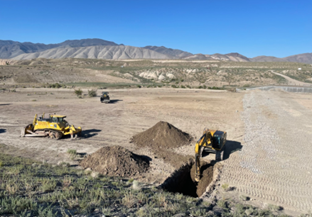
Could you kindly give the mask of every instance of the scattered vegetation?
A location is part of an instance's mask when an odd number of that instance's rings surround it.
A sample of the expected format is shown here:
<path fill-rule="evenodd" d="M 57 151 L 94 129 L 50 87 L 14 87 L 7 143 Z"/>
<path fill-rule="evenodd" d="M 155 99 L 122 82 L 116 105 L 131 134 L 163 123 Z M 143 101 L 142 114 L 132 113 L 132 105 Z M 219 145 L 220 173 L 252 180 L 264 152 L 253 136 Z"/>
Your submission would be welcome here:
<path fill-rule="evenodd" d="M 63 165 L 55 166 L 46 163 L 42 163 L 19 157 L 14 157 L 6 155 L 0 152 L 0 215 L 11 216 L 65 216 L 82 215 L 89 216 L 94 214 L 114 216 L 126 215 L 127 216 L 171 216 L 182 213 L 188 216 L 207 216 L 214 215 L 213 207 L 218 205 L 222 210 L 222 216 L 227 216 L 232 215 L 230 210 L 237 205 L 233 201 L 221 200 L 215 203 L 202 202 L 198 199 L 185 196 L 181 194 L 175 194 L 163 191 L 154 187 L 148 187 L 144 184 L 132 179 L 128 180 L 114 177 L 101 176 L 97 178 L 92 178 L 89 174 L 70 167 L 64 167 Z M 235 211 L 244 217 L 247 209 L 251 215 L 256 216 L 266 214 L 274 216 L 270 210 L 263 211 L 251 206 L 242 204 L 240 209 Z M 75 154 L 76 150 L 71 150 L 66 151 L 70 154 Z M 3 150 L 5 146 L 1 145 Z"/>
<path fill-rule="evenodd" d="M 204 90 L 204 85 L 208 87 L 216 87 L 221 88 L 225 86 L 240 87 L 245 85 L 258 86 L 277 84 L 286 84 L 286 80 L 282 77 L 274 74 L 273 72 L 280 73 L 301 81 L 308 82 L 312 82 L 312 68 L 310 64 L 283 62 L 228 62 L 193 62 L 189 61 L 181 62 L 167 62 L 147 60 L 135 61 L 131 62 L 103 60 L 83 59 L 67 59 L 45 60 L 43 59 L 35 63 L 33 61 L 25 60 L 19 61 L 13 65 L 9 65 L 3 66 L 0 75 L 0 80 L 5 81 L 12 78 L 18 83 L 29 86 L 38 86 L 42 81 L 46 82 L 57 81 L 57 83 L 44 85 L 44 87 L 59 88 L 64 88 L 83 87 L 88 88 L 92 87 L 101 88 L 128 88 L 153 87 L 159 84 L 163 84 L 169 87 L 174 84 L 177 88 L 190 88 L 197 88 L 201 85 Z M 116 83 L 92 82 L 95 78 L 88 72 L 91 70 L 103 71 L 111 76 L 113 76 L 133 81 L 128 83 Z"/>
<path fill-rule="evenodd" d="M 224 191 L 228 191 L 229 189 L 229 184 L 225 183 L 220 187 L 222 187 Z"/>
<path fill-rule="evenodd" d="M 180 209 L 186 210 L 192 206 L 196 203 L 191 204 L 177 200 L 174 195 L 159 190 L 158 197 L 154 196 L 155 192 L 151 189 L 142 189 L 134 190 L 128 181 L 117 178 L 106 177 L 95 179 L 76 170 L 66 167 L 59 166 L 53 167 L 47 164 L 41 164 L 28 159 L 24 159 L 16 157 L 12 157 L 0 154 L 0 158 L 9 166 L 0 167 L 1 175 L 0 215 L 5 214 L 28 216 L 53 216 L 65 214 L 70 215 L 80 214 L 89 215 L 95 212 L 99 212 L 103 214 L 111 213 L 111 215 L 122 213 L 134 216 L 138 213 L 142 212 L 148 215 L 170 215 L 175 213 Z M 74 153 L 75 151 L 69 149 L 68 153 Z M 173 203 L 176 208 L 172 210 Z M 183 195 L 182 199 L 186 200 Z"/>
<path fill-rule="evenodd" d="M 70 156 L 70 159 L 73 160 L 75 159 L 77 155 L 77 151 L 74 149 L 68 149 L 67 152 Z"/>
<path fill-rule="evenodd" d="M 76 90 L 74 92 L 77 96 L 78 97 L 82 97 L 82 94 L 84 92 L 80 89 Z"/>
<path fill-rule="evenodd" d="M 96 91 L 94 90 L 88 90 L 88 93 L 89 97 L 96 97 L 97 95 Z"/>

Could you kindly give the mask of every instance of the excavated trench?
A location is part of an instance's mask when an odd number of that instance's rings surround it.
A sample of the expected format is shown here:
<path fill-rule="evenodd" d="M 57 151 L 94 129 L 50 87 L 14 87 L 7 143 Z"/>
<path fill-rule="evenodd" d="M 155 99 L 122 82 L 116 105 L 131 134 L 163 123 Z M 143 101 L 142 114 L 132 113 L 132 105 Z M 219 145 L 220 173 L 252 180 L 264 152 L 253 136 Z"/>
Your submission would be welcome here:
<path fill-rule="evenodd" d="M 181 167 L 177 170 L 172 173 L 170 177 L 168 177 L 160 187 L 165 190 L 170 192 L 177 193 L 181 193 L 188 196 L 194 197 L 198 197 L 202 196 L 202 194 L 206 192 L 208 186 L 212 184 L 213 180 L 214 172 L 214 163 L 207 164 L 207 162 L 201 166 L 201 179 L 197 184 L 194 179 L 195 175 L 195 167 L 194 162 L 189 162 Z"/>

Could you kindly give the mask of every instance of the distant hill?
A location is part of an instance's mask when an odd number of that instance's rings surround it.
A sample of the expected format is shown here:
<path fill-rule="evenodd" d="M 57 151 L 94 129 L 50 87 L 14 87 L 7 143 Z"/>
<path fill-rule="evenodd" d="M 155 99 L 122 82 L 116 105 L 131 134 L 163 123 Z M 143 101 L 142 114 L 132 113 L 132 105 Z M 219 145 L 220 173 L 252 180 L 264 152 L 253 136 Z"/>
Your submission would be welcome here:
<path fill-rule="evenodd" d="M 176 49 L 167 48 L 163 46 L 145 46 L 143 48 L 155 51 L 159 53 L 167 55 L 168 56 L 173 58 L 171 59 L 180 59 L 193 55 L 192 53 L 191 53 Z"/>
<path fill-rule="evenodd" d="M 20 42 L 9 40 L 0 40 L 0 59 L 14 59 L 18 60 L 22 59 L 43 58 L 50 58 L 54 59 L 61 58 L 87 58 L 110 59 L 136 59 L 140 58 L 145 59 L 174 59 L 197 60 L 219 60 L 224 61 L 247 62 L 295 62 L 312 64 L 312 53 L 307 53 L 290 56 L 283 58 L 279 58 L 271 56 L 260 56 L 252 58 L 248 58 L 238 53 L 218 54 L 218 53 L 210 55 L 208 54 L 195 54 L 177 49 L 168 48 L 163 46 L 149 46 L 141 47 L 125 46 L 121 44 L 117 44 L 114 42 L 95 38 L 93 39 L 69 40 L 55 44 L 48 44 L 25 42 Z"/>
<path fill-rule="evenodd" d="M 18 55 L 12 59 L 16 60 L 20 60 L 40 58 L 54 59 L 67 58 L 83 58 L 104 59 L 112 59 L 116 60 L 121 59 L 170 59 L 170 57 L 166 55 L 147 49 L 129 46 L 120 45 L 112 46 L 107 46 L 99 45 L 101 46 L 77 47 L 59 47 L 39 52 Z"/>
<path fill-rule="evenodd" d="M 279 58 L 271 56 L 257 56 L 259 57 L 250 58 L 250 61 L 255 62 L 296 62 L 303 63 L 312 64 L 312 53 L 302 53 L 304 54 L 299 54 L 290 56 L 283 58 Z"/>
<path fill-rule="evenodd" d="M 238 53 L 230 53 L 228 54 L 212 54 L 214 55 L 194 54 L 195 55 L 185 57 L 184 59 L 195 60 L 220 60 L 227 61 L 244 62 L 249 62 L 250 60 L 246 57 Z"/>
<path fill-rule="evenodd" d="M 109 45 L 113 46 L 114 45 L 118 45 L 116 43 L 100 39 L 83 39 L 81 40 L 68 40 L 61 43 L 55 44 L 48 44 L 48 45 L 40 43 L 22 42 L 24 43 L 14 41 L 6 40 L 0 40 L 0 59 L 8 59 L 13 58 L 19 55 L 27 53 L 32 53 L 39 52 L 58 47 L 67 47 L 65 46 L 74 47 L 82 47 L 98 45 L 105 45 L 103 46 Z"/>

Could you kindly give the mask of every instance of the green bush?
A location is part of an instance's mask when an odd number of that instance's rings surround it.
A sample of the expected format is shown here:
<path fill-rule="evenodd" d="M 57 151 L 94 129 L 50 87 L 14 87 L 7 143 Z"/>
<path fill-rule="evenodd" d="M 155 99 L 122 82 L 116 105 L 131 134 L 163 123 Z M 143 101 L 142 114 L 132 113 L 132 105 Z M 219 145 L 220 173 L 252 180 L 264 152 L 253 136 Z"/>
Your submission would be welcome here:
<path fill-rule="evenodd" d="M 229 184 L 225 183 L 222 185 L 222 187 L 224 191 L 228 191 L 229 187 Z"/>
<path fill-rule="evenodd" d="M 73 92 L 79 97 L 83 96 L 82 95 L 82 90 L 80 89 L 76 90 Z"/>
<path fill-rule="evenodd" d="M 63 87 L 58 83 L 53 84 L 49 85 L 50 88 L 58 88 Z"/>
<path fill-rule="evenodd" d="M 88 90 L 88 93 L 89 97 L 96 97 L 97 95 L 95 90 Z"/>

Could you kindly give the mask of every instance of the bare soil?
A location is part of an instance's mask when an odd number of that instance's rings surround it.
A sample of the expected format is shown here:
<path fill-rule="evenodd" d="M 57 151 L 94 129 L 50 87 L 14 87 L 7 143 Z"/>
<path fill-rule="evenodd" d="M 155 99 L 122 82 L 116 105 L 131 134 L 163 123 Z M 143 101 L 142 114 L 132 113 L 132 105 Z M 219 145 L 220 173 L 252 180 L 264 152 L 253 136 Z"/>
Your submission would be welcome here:
<path fill-rule="evenodd" d="M 135 154 L 124 148 L 120 146 L 114 146 L 112 147 L 104 147 L 100 149 L 94 153 L 88 156 L 80 162 L 80 166 L 84 168 L 89 168 L 100 173 L 104 175 L 126 177 L 130 177 L 138 175 L 143 173 L 147 171 L 149 167 L 149 162 L 148 157 L 140 156 Z"/>
<path fill-rule="evenodd" d="M 75 149 L 80 154 L 90 155 L 103 147 L 121 146 L 138 155 L 148 156 L 150 160 L 148 170 L 137 177 L 139 181 L 157 184 L 161 184 L 179 167 L 181 162 L 190 158 L 194 159 L 194 149 L 195 141 L 201 136 L 203 128 L 218 129 L 227 131 L 228 138 L 223 155 L 223 167 L 220 179 L 216 184 L 215 190 L 219 192 L 217 197 L 225 197 L 245 195 L 252 199 L 248 202 L 264 208 L 270 204 L 282 206 L 289 214 L 297 214 L 309 211 L 312 206 L 312 191 L 310 187 L 312 182 L 312 163 L 310 154 L 312 146 L 312 99 L 311 94 L 300 94 L 277 91 L 247 91 L 239 93 L 190 89 L 191 90 L 155 88 L 109 90 L 112 102 L 108 104 L 101 104 L 99 97 L 89 98 L 85 96 L 81 99 L 77 98 L 73 90 L 61 89 L 22 88 L 12 92 L 0 92 L 0 143 L 7 144 L 5 152 L 10 154 L 32 158 L 54 164 L 63 161 L 77 166 L 78 161 L 72 161 L 67 153 L 67 149 Z M 69 123 L 83 128 L 83 136 L 76 140 L 71 140 L 69 136 L 58 140 L 42 138 L 20 138 L 20 128 L 31 123 L 35 114 L 56 113 L 66 115 Z M 133 136 L 149 129 L 160 121 L 165 121 L 193 137 L 194 141 L 187 145 L 155 152 L 151 147 L 147 146 L 142 147 L 130 142 Z M 226 183 L 236 188 L 231 192 L 223 192 L 221 185 Z M 212 153 L 201 160 L 208 162 L 216 158 Z"/>
<path fill-rule="evenodd" d="M 134 136 L 131 140 L 138 146 L 143 147 L 148 146 L 154 149 L 165 148 L 167 149 L 180 147 L 184 145 L 188 145 L 192 139 L 192 137 L 188 134 L 182 131 L 169 123 L 162 121 L 160 121 L 155 125 L 151 128 Z"/>

